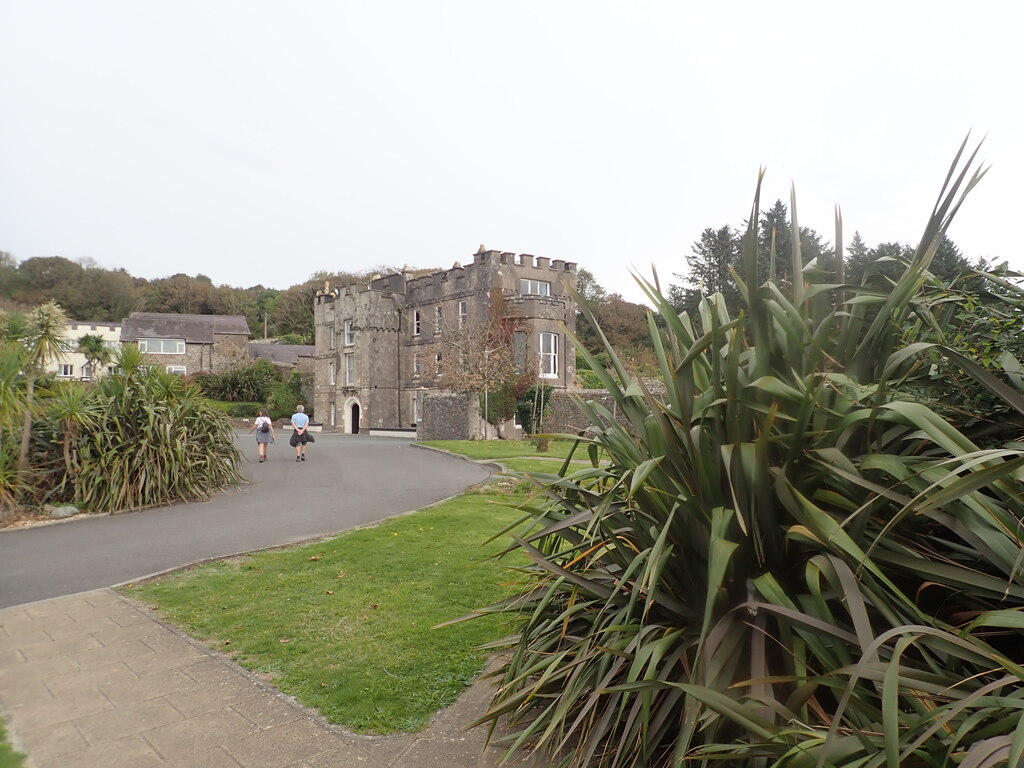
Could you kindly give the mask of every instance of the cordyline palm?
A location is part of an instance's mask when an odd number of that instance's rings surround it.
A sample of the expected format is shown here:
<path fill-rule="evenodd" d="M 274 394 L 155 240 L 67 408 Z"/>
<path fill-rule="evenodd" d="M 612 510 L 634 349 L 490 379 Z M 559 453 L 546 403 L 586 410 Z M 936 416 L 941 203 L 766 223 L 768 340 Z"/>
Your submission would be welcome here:
<path fill-rule="evenodd" d="M 138 509 L 175 502 L 209 498 L 211 494 L 240 481 L 236 468 L 240 458 L 233 441 L 230 419 L 206 405 L 195 386 L 185 383 L 181 377 L 142 367 L 145 358 L 136 345 L 124 345 L 114 359 L 117 371 L 100 379 L 96 386 L 100 428 L 79 441 L 77 472 L 74 476 L 75 500 L 92 511 Z"/>
<path fill-rule="evenodd" d="M 516 541 L 531 559 L 528 591 L 484 612 L 509 611 L 517 615 L 492 708 L 480 722 L 504 723 L 512 746 L 546 752 L 550 763 L 574 766 L 960 766 L 1019 765 L 1024 754 L 1024 627 L 1021 532 L 1024 518 L 1024 449 L 981 450 L 926 406 L 902 393 L 917 355 L 936 348 L 1023 413 L 1024 398 L 954 350 L 902 342 L 931 259 L 963 197 L 984 174 L 960 168 L 961 147 L 912 262 L 888 294 L 840 284 L 818 285 L 816 266 L 800 259 L 795 199 L 792 206 L 795 284 L 789 296 L 774 284 L 738 280 L 746 309 L 733 319 L 718 295 L 704 299 L 697 318 L 676 315 L 655 285 L 643 283 L 667 327 L 649 325 L 667 392 L 656 398 L 629 375 L 606 343 L 614 374 L 592 361 L 625 424 L 596 403 L 581 404 L 593 425 L 581 441 L 593 459 L 593 468 L 560 477 L 536 477 L 544 500 L 525 509 L 534 528 Z M 744 245 L 745 273 L 757 275 L 758 191 Z"/>
<path fill-rule="evenodd" d="M 76 351 L 82 354 L 86 359 L 91 372 L 91 378 L 96 380 L 100 368 L 110 362 L 113 356 L 111 351 L 106 345 L 102 337 L 97 334 L 86 334 L 79 338 Z"/>
<path fill-rule="evenodd" d="M 64 312 L 56 302 L 51 301 L 35 308 L 28 314 L 25 333 L 21 341 L 26 351 L 25 365 L 26 381 L 26 406 L 24 412 L 21 442 L 18 465 L 19 471 L 23 472 L 29 468 L 29 450 L 31 445 L 34 401 L 35 380 L 47 362 L 64 360 L 67 349 L 64 333 L 67 325 L 67 318 Z"/>
<path fill-rule="evenodd" d="M 22 420 L 26 407 L 24 375 L 26 353 L 24 347 L 16 341 L 1 341 L 0 346 L 0 523 L 4 520 L 9 512 L 16 506 L 16 501 L 25 491 L 27 486 L 17 468 L 18 444 L 8 439 L 16 425 Z"/>
<path fill-rule="evenodd" d="M 60 440 L 64 469 L 63 484 L 73 484 L 80 468 L 78 447 L 83 434 L 100 429 L 103 412 L 103 404 L 95 389 L 77 382 L 60 382 L 54 390 L 45 405 L 45 415 L 56 422 L 60 429 Z"/>

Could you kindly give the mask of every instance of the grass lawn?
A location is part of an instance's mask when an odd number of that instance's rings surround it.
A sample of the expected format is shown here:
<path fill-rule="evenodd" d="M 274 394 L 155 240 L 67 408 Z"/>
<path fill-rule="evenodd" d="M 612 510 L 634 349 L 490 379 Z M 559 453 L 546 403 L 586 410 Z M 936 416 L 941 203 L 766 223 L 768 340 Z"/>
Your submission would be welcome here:
<path fill-rule="evenodd" d="M 126 594 L 155 606 L 167 619 L 258 673 L 265 674 L 276 686 L 334 722 L 367 733 L 411 731 L 422 727 L 436 710 L 450 704 L 482 668 L 487 656 L 477 647 L 506 633 L 496 616 L 434 630 L 433 626 L 497 601 L 514 591 L 515 575 L 507 566 L 520 560 L 497 563 L 483 559 L 503 547 L 504 539 L 482 547 L 482 542 L 519 516 L 515 510 L 498 505 L 508 497 L 471 492 L 425 510 L 307 546 L 250 555 L 183 572 L 158 582 L 123 589 Z"/>
<path fill-rule="evenodd" d="M 564 459 L 520 458 L 497 460 L 510 471 L 557 474 L 563 463 Z M 572 473 L 581 469 L 592 468 L 590 462 L 572 461 L 568 471 Z"/>
<path fill-rule="evenodd" d="M 3 721 L 0 718 L 0 768 L 22 768 L 25 764 L 23 755 L 14 751 L 7 739 L 7 735 Z"/>
<path fill-rule="evenodd" d="M 248 407 L 251 411 L 253 417 L 257 415 L 260 408 L 264 407 L 262 403 L 248 402 L 236 402 L 222 401 L 204 397 L 203 400 L 210 406 L 218 410 L 230 414 L 233 409 L 243 407 Z"/>
<path fill-rule="evenodd" d="M 572 441 L 550 441 L 547 452 L 538 453 L 534 444 L 526 440 L 451 440 L 449 441 L 424 441 L 420 444 L 450 451 L 474 460 L 487 459 L 499 459 L 517 457 L 566 457 L 574 444 Z M 577 449 L 577 456 L 586 457 L 585 445 Z"/>

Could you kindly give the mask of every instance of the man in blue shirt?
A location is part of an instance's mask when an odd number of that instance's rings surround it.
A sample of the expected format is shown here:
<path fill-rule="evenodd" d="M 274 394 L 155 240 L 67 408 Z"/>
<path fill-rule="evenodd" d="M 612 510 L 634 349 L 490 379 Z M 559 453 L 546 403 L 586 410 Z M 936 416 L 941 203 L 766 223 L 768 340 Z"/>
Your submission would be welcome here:
<path fill-rule="evenodd" d="M 308 441 L 307 431 L 309 423 L 309 418 L 304 412 L 304 406 L 300 404 L 296 406 L 296 411 L 291 418 L 291 424 L 293 428 L 293 432 L 289 442 L 296 449 L 296 462 L 305 461 L 306 445 Z"/>

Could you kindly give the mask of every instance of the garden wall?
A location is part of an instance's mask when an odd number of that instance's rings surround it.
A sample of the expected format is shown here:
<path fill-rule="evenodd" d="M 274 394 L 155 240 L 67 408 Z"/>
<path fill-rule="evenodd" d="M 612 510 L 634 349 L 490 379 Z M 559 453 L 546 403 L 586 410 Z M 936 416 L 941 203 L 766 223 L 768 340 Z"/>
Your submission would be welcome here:
<path fill-rule="evenodd" d="M 608 409 L 620 424 L 626 425 L 627 421 L 607 390 L 603 389 L 578 389 L 576 390 L 556 390 L 551 393 L 548 407 L 545 413 L 542 427 L 539 431 L 546 433 L 561 433 L 578 434 L 590 428 L 590 421 L 578 407 L 573 398 L 577 398 L 585 402 L 592 401 Z M 666 390 L 660 381 L 645 381 L 645 384 L 655 397 L 661 398 Z"/>
<path fill-rule="evenodd" d="M 420 410 L 417 425 L 417 440 L 458 440 L 475 439 L 474 426 L 478 419 L 471 407 L 476 401 L 476 397 L 458 393 L 422 392 L 420 396 Z"/>
<path fill-rule="evenodd" d="M 420 396 L 420 418 L 417 424 L 417 440 L 449 440 L 484 439 L 483 425 L 477 396 L 455 393 L 422 392 Z M 627 424 L 611 395 L 605 389 L 579 389 L 575 390 L 554 390 L 549 396 L 543 423 L 537 432 L 578 434 L 590 428 L 590 422 L 574 401 L 574 397 L 584 401 L 592 401 L 607 408 L 621 425 Z M 664 392 L 664 387 L 659 381 L 645 382 L 657 398 Z M 512 438 L 523 436 L 509 424 L 504 428 L 504 436 Z"/>

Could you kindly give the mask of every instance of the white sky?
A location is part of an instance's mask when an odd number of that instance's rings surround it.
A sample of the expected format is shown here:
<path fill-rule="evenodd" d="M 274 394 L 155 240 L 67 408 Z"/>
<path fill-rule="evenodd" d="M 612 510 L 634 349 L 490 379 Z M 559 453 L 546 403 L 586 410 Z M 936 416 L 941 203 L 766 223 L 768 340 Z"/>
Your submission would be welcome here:
<path fill-rule="evenodd" d="M 739 224 L 749 211 L 758 168 L 766 165 L 766 200 L 788 199 L 790 182 L 796 183 L 800 221 L 833 240 L 833 206 L 842 205 L 847 240 L 858 229 L 868 243 L 917 240 L 954 153 L 967 132 L 986 140 L 980 155 L 993 168 L 962 210 L 950 233 L 968 257 L 998 257 L 1024 269 L 1016 237 L 1024 166 L 1023 48 L 1011 4 L 998 2 L 543 2 L 255 0 L 0 0 L 0 247 L 21 260 L 35 256 L 88 257 L 146 278 L 203 273 L 218 283 L 288 287 L 318 270 L 359 270 L 383 264 L 445 267 L 468 260 L 478 246 L 576 261 L 608 289 L 641 300 L 629 268 L 670 281 L 704 227 Z"/>

